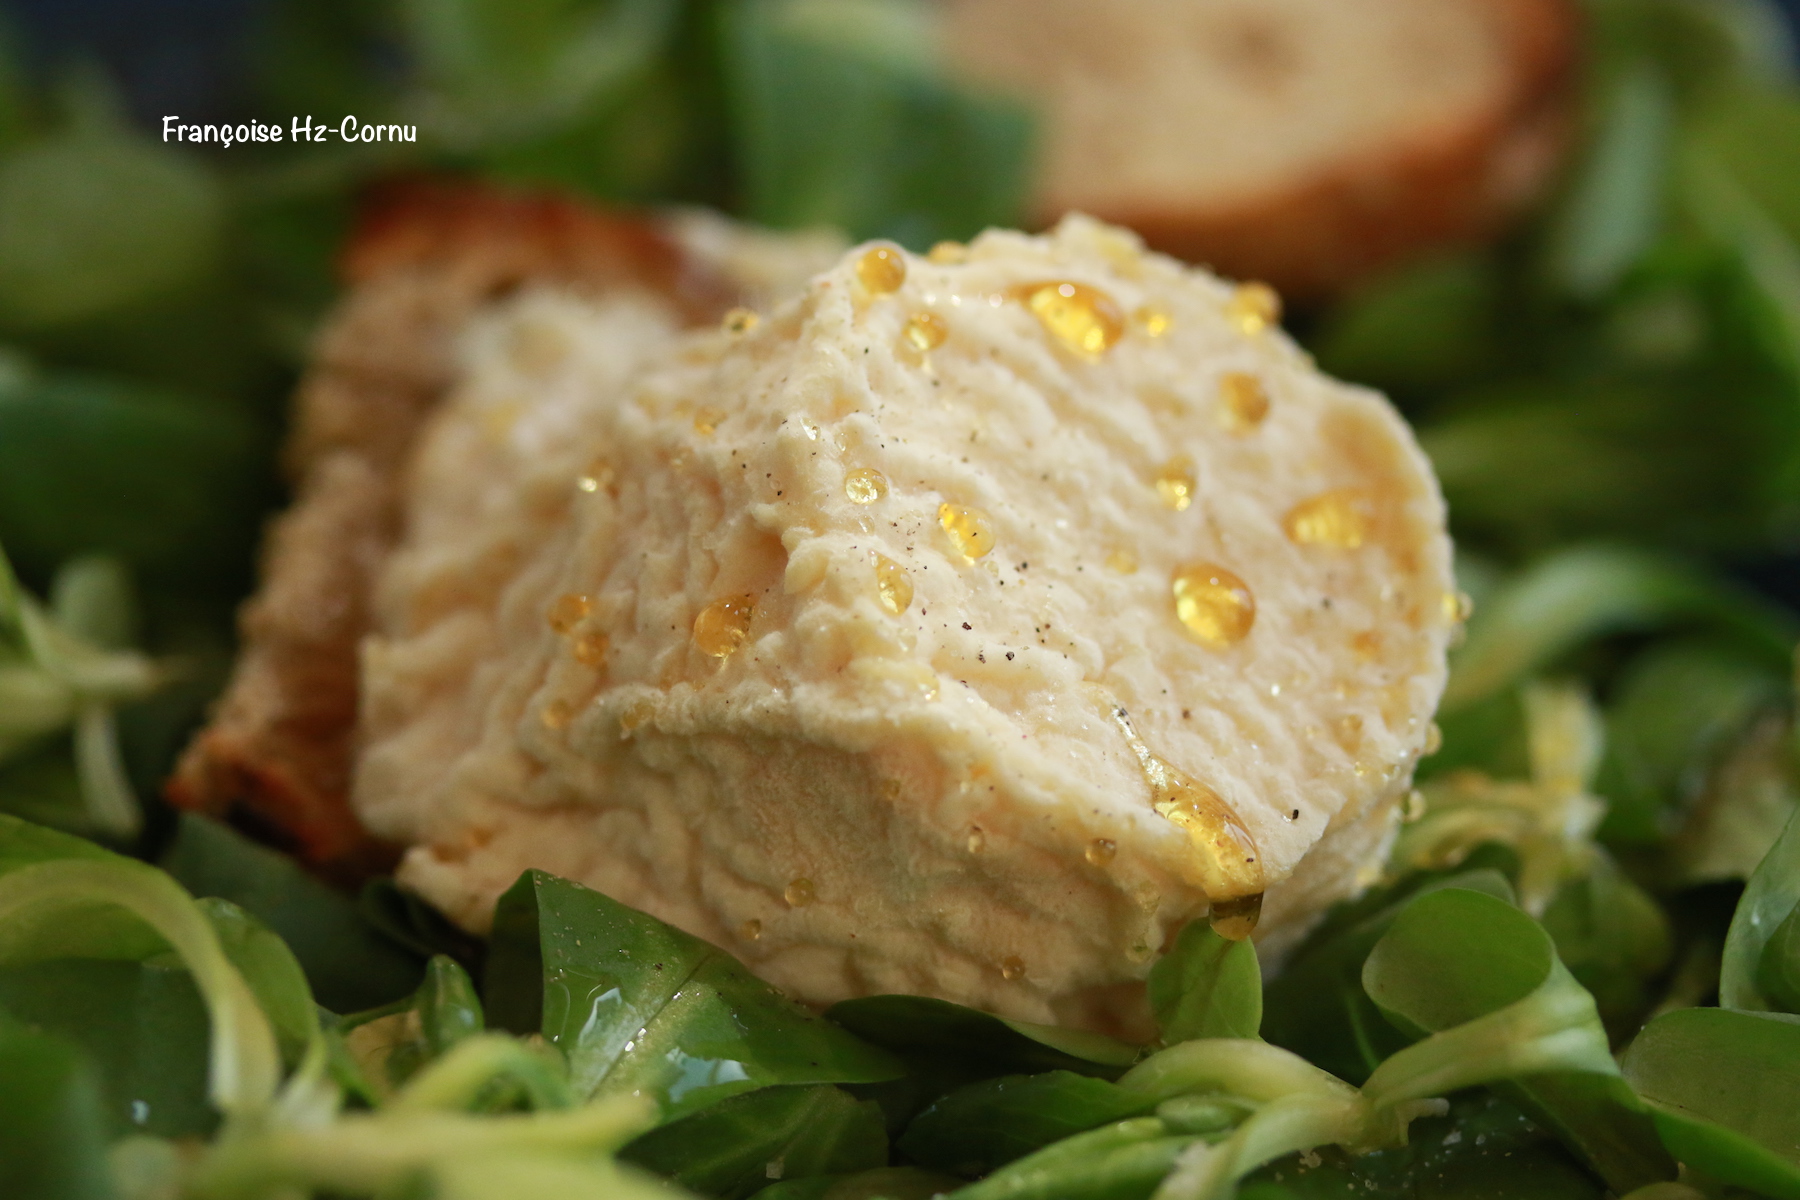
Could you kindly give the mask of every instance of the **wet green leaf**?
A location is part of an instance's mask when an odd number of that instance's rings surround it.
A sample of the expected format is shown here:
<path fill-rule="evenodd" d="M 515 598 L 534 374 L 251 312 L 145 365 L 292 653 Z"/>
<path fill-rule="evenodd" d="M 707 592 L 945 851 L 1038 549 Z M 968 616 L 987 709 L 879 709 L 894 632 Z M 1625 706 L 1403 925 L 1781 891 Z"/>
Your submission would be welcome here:
<path fill-rule="evenodd" d="M 1653 1110 L 1658 1131 L 1672 1154 L 1703 1174 L 1783 1200 L 1800 1200 L 1800 1020 L 1778 1014 L 1734 1012 L 1721 1009 L 1687 1009 L 1665 1014 L 1649 1024 L 1621 1057 L 1625 1077 Z"/>
<path fill-rule="evenodd" d="M 1282 971 L 1266 988 L 1263 1035 L 1268 1041 L 1292 1051 L 1341 1078 L 1359 1084 L 1391 1052 L 1406 1042 L 1389 1026 L 1362 987 L 1362 969 L 1368 955 L 1415 896 L 1446 887 L 1470 888 L 1511 903 L 1514 891 L 1501 871 L 1477 863 L 1490 856 L 1477 851 L 1460 871 L 1418 873 L 1386 889 L 1370 893 L 1359 902 L 1340 906 L 1289 958 Z"/>
<path fill-rule="evenodd" d="M 212 173 L 196 161 L 121 133 L 80 131 L 35 142 L 0 162 L 0 323 L 19 328 L 42 328 L 88 318 L 146 302 L 192 285 L 215 269 L 223 231 L 224 201 Z"/>
<path fill-rule="evenodd" d="M 1277 1161 L 1250 1176 L 1240 1188 L 1237 1200 L 1360 1200 L 1368 1196 L 1414 1200 L 1601 1200 L 1605 1187 L 1560 1146 L 1515 1107 L 1484 1089 L 1454 1096 L 1448 1116 L 1422 1118 L 1410 1125 L 1406 1146 L 1356 1156 L 1334 1146 Z"/>
<path fill-rule="evenodd" d="M 498 901 L 486 970 L 486 1001 L 493 1024 L 517 1033 L 541 1032 L 566 1055 L 577 1097 L 638 1091 L 658 1098 L 669 1121 L 741 1092 L 775 1084 L 872 1082 L 899 1077 L 903 1070 L 892 1057 L 780 996 L 721 950 L 577 884 L 531 870 Z"/>
<path fill-rule="evenodd" d="M 1152 966 L 1147 983 L 1148 998 L 1165 1044 L 1194 1038 L 1217 1037 L 1258 1037 L 1263 1009 L 1261 974 L 1254 946 L 1248 939 L 1234 941 L 1221 937 L 1204 921 L 1193 921 L 1182 930 L 1172 950 Z"/>
<path fill-rule="evenodd" d="M 336 1012 L 359 1011 L 391 1002 L 419 986 L 422 956 L 378 933 L 360 914 L 355 902 L 304 871 L 293 859 L 248 840 L 223 824 L 186 812 L 179 817 L 175 835 L 158 863 L 195 895 L 220 897 L 250 912 L 281 937 L 299 961 L 319 1003 Z"/>
<path fill-rule="evenodd" d="M 209 579 L 219 574 L 218 548 L 246 543 L 257 516 L 262 435 L 243 411 L 129 383 L 82 375 L 46 375 L 27 385 L 0 388 L 0 536 L 23 563 L 52 565 L 82 553 L 105 552 L 136 566 L 189 570 Z"/>
<path fill-rule="evenodd" d="M 972 1071 L 991 1075 L 1033 1073 L 1062 1070 L 1114 1079 L 1139 1057 L 1139 1049 L 1101 1035 L 1073 1029 L 1010 1020 L 942 1000 L 915 996 L 885 995 L 845 1001 L 833 1006 L 826 1014 L 829 1019 L 874 1044 L 909 1057 L 952 1058 Z"/>
<path fill-rule="evenodd" d="M 894 37 L 894 26 L 930 20 L 924 6 L 872 3 L 833 5 L 791 0 L 749 0 L 720 8 L 721 49 L 734 141 L 742 174 L 745 216 L 776 227 L 835 226 L 858 238 L 884 236 L 921 251 L 939 239 L 969 237 L 988 225 L 1014 225 L 1025 198 L 1030 123 L 1024 112 L 1008 101 L 963 93 L 944 81 L 929 58 L 930 32 Z M 895 47 L 920 47 L 911 54 Z"/>
<path fill-rule="evenodd" d="M 1592 996 L 1609 1029 L 1623 1029 L 1641 1019 L 1650 1002 L 1646 986 L 1666 968 L 1673 948 L 1669 922 L 1654 899 L 1624 875 L 1606 854 L 1600 852 L 1587 875 L 1562 887 L 1546 909 L 1541 922 L 1554 941 L 1558 956 L 1574 977 Z"/>
<path fill-rule="evenodd" d="M 207 898 L 196 902 L 217 935 L 221 949 L 248 985 L 275 1032 L 288 1066 L 296 1066 L 320 1032 L 318 1010 L 301 966 L 282 939 L 246 911 L 223 899 Z"/>
<path fill-rule="evenodd" d="M 622 1150 L 620 1158 L 659 1173 L 690 1190 L 722 1200 L 741 1200 L 775 1180 L 863 1171 L 886 1165 L 887 1138 L 879 1110 L 872 1103 L 855 1100 L 839 1088 L 828 1086 L 779 1086 L 735 1096 L 641 1136 Z"/>
<path fill-rule="evenodd" d="M 1010 1076 L 968 1084 L 935 1101 L 913 1120 L 897 1145 L 910 1162 L 967 1177 L 977 1177 L 1071 1135 L 1143 1114 L 1156 1107 L 1157 1099 L 1126 1091 L 1103 1080 L 1063 1070 L 1036 1075 Z"/>
<path fill-rule="evenodd" d="M 66 1041 L 0 1023 L 0 1194 L 11 1200 L 112 1200 L 115 1194 L 106 1164 L 106 1134 L 100 1090 L 80 1052 Z"/>
<path fill-rule="evenodd" d="M 1609 800 L 1609 812 L 1600 834 L 1611 841 L 1656 842 L 1667 838 L 1696 800 L 1707 777 L 1707 768 L 1730 740 L 1738 736 L 1761 709 L 1784 698 L 1788 681 L 1767 664 L 1713 644 L 1680 640 L 1661 644 L 1635 659 L 1616 685 L 1607 713 L 1607 753 L 1594 789 Z"/>
<path fill-rule="evenodd" d="M 1364 988 L 1397 1027 L 1412 1036 L 1429 1035 L 1404 1054 L 1438 1044 L 1439 1069 L 1468 1079 L 1475 1075 L 1506 1080 L 1493 1086 L 1581 1157 L 1618 1192 L 1673 1176 L 1673 1168 L 1631 1092 L 1618 1077 L 1593 1001 L 1560 963 L 1549 935 L 1527 915 L 1501 900 L 1465 889 L 1445 888 L 1417 898 L 1399 916 L 1364 964 Z M 1490 1070 L 1474 1070 L 1483 1058 L 1491 1061 Z M 1379 1072 L 1367 1085 L 1372 1091 L 1383 1077 Z"/>
<path fill-rule="evenodd" d="M 1769 1011 L 1777 1006 L 1775 999 L 1765 994 L 1758 982 L 1765 955 L 1777 932 L 1800 905 L 1800 813 L 1796 813 L 1752 875 L 1739 902 L 1728 933 L 1721 967 L 1720 1004 L 1726 1008 L 1749 1011 Z"/>
<path fill-rule="evenodd" d="M 189 973 L 180 967 L 93 959 L 53 959 L 22 965 L 0 966 L 0 1011 L 28 1028 L 63 1038 L 83 1051 L 97 1079 L 108 1136 L 139 1132 L 168 1137 L 209 1136 L 219 1119 L 207 1098 L 209 1026 L 207 1012 Z"/>
<path fill-rule="evenodd" d="M 1575 546 L 1541 559 L 1492 598 L 1471 621 L 1467 643 L 1453 656 L 1453 672 L 1442 706 L 1451 712 L 1523 679 L 1589 639 L 1606 634 L 1656 629 L 1677 623 L 1701 623 L 1727 635 L 1757 659 L 1784 670 L 1796 637 L 1792 617 L 1664 556 L 1621 547 Z"/>
<path fill-rule="evenodd" d="M 954 1189 L 960 1181 L 950 1177 L 912 1167 L 884 1167 L 849 1175 L 818 1176 L 790 1182 L 771 1184 L 755 1194 L 755 1200 L 929 1200 Z"/>
<path fill-rule="evenodd" d="M 379 1094 L 402 1085 L 422 1068 L 465 1039 L 485 1030 L 484 1011 L 471 978 L 454 960 L 440 954 L 428 961 L 424 979 L 411 997 L 373 1010 L 348 1016 L 336 1025 L 362 1074 Z"/>
<path fill-rule="evenodd" d="M 1062 1140 L 1010 1164 L 982 1180 L 950 1194 L 956 1200 L 1144 1200 L 1171 1169 L 1180 1154 L 1199 1139 L 1189 1136 L 1169 1134 L 1165 1123 L 1151 1116 L 1126 1120 Z"/>

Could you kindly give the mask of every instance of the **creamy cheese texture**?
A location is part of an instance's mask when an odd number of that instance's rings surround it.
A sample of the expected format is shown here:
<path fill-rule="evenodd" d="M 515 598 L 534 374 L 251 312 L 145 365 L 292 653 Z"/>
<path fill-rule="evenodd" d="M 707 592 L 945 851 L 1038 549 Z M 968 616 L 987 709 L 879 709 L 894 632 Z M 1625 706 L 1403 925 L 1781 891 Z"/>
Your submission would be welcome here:
<path fill-rule="evenodd" d="M 472 930 L 527 866 L 574 878 L 723 946 L 790 995 L 817 1004 L 886 991 L 936 995 L 1012 1016 L 1130 1035 L 1146 1032 L 1141 979 L 1180 925 L 1212 913 L 1225 932 L 1249 929 L 1274 953 L 1323 908 L 1374 877 L 1445 679 L 1444 653 L 1458 618 L 1440 493 L 1408 429 L 1381 396 L 1325 378 L 1277 328 L 1270 296 L 1144 251 L 1129 233 L 1074 216 L 1041 238 L 999 231 L 922 256 L 859 246 L 762 313 L 734 312 L 719 329 L 686 334 L 650 296 L 519 295 L 469 331 L 465 377 L 417 452 L 402 549 L 386 567 L 364 663 L 363 747 L 354 800 L 371 830 L 410 845 L 400 877 Z"/>

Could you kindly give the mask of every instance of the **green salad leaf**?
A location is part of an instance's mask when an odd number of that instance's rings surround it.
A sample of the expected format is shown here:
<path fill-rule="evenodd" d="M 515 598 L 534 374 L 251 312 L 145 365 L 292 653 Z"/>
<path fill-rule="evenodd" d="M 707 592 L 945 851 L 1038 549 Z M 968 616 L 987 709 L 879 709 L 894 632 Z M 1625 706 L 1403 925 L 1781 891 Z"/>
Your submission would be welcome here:
<path fill-rule="evenodd" d="M 1800 1200 L 1800 1019 L 1780 1014 L 1697 1008 L 1667 1013 L 1650 1023 L 1626 1050 L 1621 1063 L 1626 1080 L 1649 1105 L 1659 1133 L 1673 1156 L 1711 1177 L 1783 1200 Z"/>
<path fill-rule="evenodd" d="M 856 1172 L 886 1166 L 888 1143 L 882 1115 L 873 1101 L 858 1101 L 839 1088 L 828 1085 L 786 1085 L 737 1095 L 645 1134 L 626 1146 L 621 1156 L 704 1195 L 736 1200 L 752 1195 L 772 1180 Z"/>
<path fill-rule="evenodd" d="M 668 1122 L 731 1096 L 775 1084 L 872 1083 L 899 1077 L 903 1068 L 891 1056 L 782 997 L 719 949 L 626 907 L 597 892 L 539 871 L 527 871 L 497 905 L 486 971 L 486 1000 L 493 1023 L 518 1034 L 540 1032 L 567 1057 L 575 1095 L 645 1094 L 656 1097 Z"/>
<path fill-rule="evenodd" d="M 13 1200 L 114 1200 L 115 1193 L 106 1163 L 107 1132 L 100 1087 L 79 1050 L 61 1039 L 0 1020 L 0 1192 Z"/>
<path fill-rule="evenodd" d="M 1792 933 L 1777 939 L 1796 911 L 1800 911 L 1800 814 L 1794 816 L 1751 876 L 1733 917 L 1725 944 L 1720 977 L 1720 1003 L 1725 1008 L 1746 1011 L 1770 1011 L 1783 1007 L 1778 999 L 1763 992 L 1763 982 L 1770 982 L 1781 988 L 1789 977 Z"/>
<path fill-rule="evenodd" d="M 1230 940 L 1219 935 L 1205 922 L 1195 920 L 1182 929 L 1173 948 L 1152 966 L 1147 982 L 1148 999 L 1165 1043 L 1208 1037 L 1256 1038 L 1261 1027 L 1263 1003 L 1261 973 L 1253 943 L 1248 939 Z"/>
<path fill-rule="evenodd" d="M 1010 1075 L 968 1084 L 936 1100 L 912 1119 L 898 1145 L 912 1162 L 951 1174 L 973 1179 L 1066 1137 L 1148 1112 L 1157 1102 L 1098 1078 L 1066 1071 L 1054 1071 L 1033 1075 Z"/>

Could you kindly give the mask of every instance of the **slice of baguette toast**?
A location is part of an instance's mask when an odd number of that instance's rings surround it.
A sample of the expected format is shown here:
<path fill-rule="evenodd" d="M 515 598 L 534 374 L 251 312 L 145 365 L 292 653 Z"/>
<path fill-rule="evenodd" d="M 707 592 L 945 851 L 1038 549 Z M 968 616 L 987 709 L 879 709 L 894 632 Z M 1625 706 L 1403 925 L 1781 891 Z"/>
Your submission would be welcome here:
<path fill-rule="evenodd" d="M 175 804 L 229 818 L 290 849 L 328 873 L 350 879 L 391 863 L 393 851 L 374 842 L 354 819 L 347 802 L 359 698 L 358 645 L 368 625 L 372 580 L 398 536 L 404 469 L 418 432 L 456 377 L 458 335 L 481 308 L 520 286 L 562 286 L 588 295 L 632 287 L 658 295 L 691 324 L 712 321 L 743 297 L 743 277 L 720 251 L 706 253 L 707 228 L 685 233 L 672 222 L 608 214 L 562 198 L 508 193 L 477 185 L 409 181 L 373 199 L 340 264 L 350 291 L 318 338 L 313 362 L 298 390 L 286 464 L 295 486 L 294 504 L 268 530 L 259 589 L 241 613 L 242 647 L 233 676 L 210 721 L 186 750 L 166 790 Z"/>
<path fill-rule="evenodd" d="M 1571 0 L 1142 0 L 1098 7 L 1089 0 L 945 0 L 944 47 L 959 78 L 1020 95 L 1044 118 L 1035 218 L 1046 224 L 1071 209 L 1137 229 L 1153 246 L 1235 277 L 1263 279 L 1298 297 L 1327 294 L 1412 255 L 1490 235 L 1540 194 L 1553 173 L 1569 131 L 1579 26 Z"/>

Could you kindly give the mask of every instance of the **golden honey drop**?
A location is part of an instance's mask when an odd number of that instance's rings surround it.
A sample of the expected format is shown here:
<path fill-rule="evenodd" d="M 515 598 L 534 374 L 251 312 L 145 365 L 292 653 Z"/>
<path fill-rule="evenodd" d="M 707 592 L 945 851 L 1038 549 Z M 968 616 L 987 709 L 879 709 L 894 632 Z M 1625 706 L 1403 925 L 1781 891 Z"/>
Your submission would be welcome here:
<path fill-rule="evenodd" d="M 1116 573 L 1129 575 L 1138 571 L 1139 563 L 1137 556 L 1129 550 L 1121 549 L 1115 549 L 1109 553 L 1105 561 L 1106 567 Z"/>
<path fill-rule="evenodd" d="M 1217 649 L 1225 648 L 1243 639 L 1252 629 L 1256 612 L 1254 597 L 1247 585 L 1236 575 L 1214 564 L 1199 563 L 1179 568 L 1172 577 L 1172 591 L 1178 618 L 1192 637 L 1204 645 Z"/>
<path fill-rule="evenodd" d="M 722 319 L 722 328 L 728 333 L 734 335 L 743 335 L 753 330 L 761 322 L 758 314 L 748 308 L 736 307 L 728 311 Z"/>
<path fill-rule="evenodd" d="M 1261 893 L 1248 896 L 1211 902 L 1209 914 L 1209 924 L 1213 931 L 1228 941 L 1242 941 L 1253 933 L 1259 920 L 1263 898 Z"/>
<path fill-rule="evenodd" d="M 1167 311 L 1155 305 L 1145 303 L 1133 312 L 1133 320 L 1146 336 L 1153 338 L 1161 337 L 1171 328 L 1172 320 Z"/>
<path fill-rule="evenodd" d="M 1193 459 L 1186 455 L 1178 455 L 1160 467 L 1154 482 L 1159 495 L 1167 506 L 1176 511 L 1183 511 L 1190 506 L 1197 489 L 1196 469 Z"/>
<path fill-rule="evenodd" d="M 922 353 L 935 349 L 946 341 L 949 335 L 949 328 L 942 318 L 931 312 L 920 311 L 910 317 L 903 328 L 903 336 L 912 347 Z"/>
<path fill-rule="evenodd" d="M 1441 607 L 1446 623 L 1459 624 L 1467 621 L 1473 616 L 1474 602 L 1467 592 L 1458 590 L 1444 592 L 1441 599 Z"/>
<path fill-rule="evenodd" d="M 1084 855 L 1088 863 L 1094 866 L 1104 866 L 1110 863 L 1116 857 L 1117 847 L 1115 842 L 1109 839 L 1097 838 L 1088 843 Z"/>
<path fill-rule="evenodd" d="M 754 610 L 754 597 L 747 593 L 717 600 L 703 608 L 693 622 L 693 635 L 695 643 L 704 653 L 721 659 L 729 656 L 742 646 L 747 639 Z"/>
<path fill-rule="evenodd" d="M 606 634 L 592 631 L 575 639 L 572 646 L 574 657 L 585 666 L 596 668 L 604 665 L 609 648 L 609 639 Z"/>
<path fill-rule="evenodd" d="M 545 705 L 540 711 L 540 721 L 545 728 L 551 730 L 561 730 L 567 726 L 573 715 L 572 706 L 565 700 L 554 700 Z"/>
<path fill-rule="evenodd" d="M 784 890 L 784 899 L 791 908 L 800 908 L 812 904 L 816 898 L 815 886 L 809 878 L 801 877 L 791 880 Z"/>
<path fill-rule="evenodd" d="M 703 435 L 712 435 L 726 415 L 722 410 L 709 407 L 703 407 L 696 412 L 692 422 L 695 431 Z"/>
<path fill-rule="evenodd" d="M 1007 956 L 1001 960 L 1000 968 L 1003 978 L 1008 981 L 1015 981 L 1023 977 L 1026 972 L 1026 965 L 1019 956 Z"/>
<path fill-rule="evenodd" d="M 881 472 L 872 468 L 859 468 L 849 472 L 846 477 L 844 487 L 846 496 L 854 503 L 862 505 L 872 504 L 884 498 L 888 490 L 888 481 Z"/>
<path fill-rule="evenodd" d="M 547 614 L 547 622 L 552 630 L 559 634 L 567 634 L 581 621 L 589 615 L 592 606 L 590 598 L 585 595 L 573 593 L 567 593 L 560 596 L 551 606 Z"/>
<path fill-rule="evenodd" d="M 980 828 L 972 828 L 969 832 L 966 839 L 966 846 L 969 854 L 978 854 L 984 851 L 986 846 L 986 836 Z"/>
<path fill-rule="evenodd" d="M 759 940 L 762 934 L 762 923 L 759 919 L 751 918 L 742 923 L 739 930 L 742 940 L 753 942 Z"/>
<path fill-rule="evenodd" d="M 953 265 L 967 262 L 968 250 L 964 244 L 951 240 L 944 240 L 932 245 L 927 256 L 932 263 L 943 265 Z"/>
<path fill-rule="evenodd" d="M 1331 490 L 1302 501 L 1289 510 L 1283 520 L 1283 528 L 1288 538 L 1297 545 L 1349 550 L 1361 547 L 1370 537 L 1370 523 L 1367 497 L 1357 489 L 1344 488 Z"/>
<path fill-rule="evenodd" d="M 614 478 L 614 470 L 604 459 L 595 459 L 577 480 L 577 488 L 582 492 L 592 494 L 610 486 Z"/>
<path fill-rule="evenodd" d="M 1038 318 L 1041 325 L 1066 349 L 1090 361 L 1096 361 L 1123 337 L 1125 322 L 1116 302 L 1104 292 L 1088 285 L 1067 281 L 1051 281 L 1018 287 L 1011 292 Z"/>
<path fill-rule="evenodd" d="M 1230 433 L 1243 434 L 1254 430 L 1266 419 L 1269 409 L 1269 400 L 1264 386 L 1255 375 L 1244 372 L 1229 372 L 1221 377 L 1219 391 L 1219 421 Z"/>
<path fill-rule="evenodd" d="M 1422 756 L 1431 756 L 1437 754 L 1443 747 L 1443 733 L 1437 722 L 1433 721 L 1428 724 L 1426 736 L 1421 752 Z"/>
<path fill-rule="evenodd" d="M 899 615 L 909 607 L 914 595 L 914 589 L 909 572 L 898 563 L 884 556 L 876 555 L 875 567 L 877 593 L 883 609 L 892 615 Z"/>
<path fill-rule="evenodd" d="M 1234 291 L 1226 307 L 1227 318 L 1247 337 L 1259 334 L 1278 323 L 1281 316 L 1282 307 L 1279 294 L 1267 284 L 1252 281 L 1240 284 Z"/>
<path fill-rule="evenodd" d="M 873 247 L 862 254 L 857 261 L 855 270 L 859 282 L 870 292 L 876 294 L 890 293 L 899 289 L 905 282 L 907 271 L 904 253 L 897 247 L 881 245 Z"/>
<path fill-rule="evenodd" d="M 1151 807 L 1161 816 L 1187 833 L 1191 845 L 1198 853 L 1198 883 L 1210 898 L 1215 914 L 1227 909 L 1235 919 L 1224 928 L 1213 926 L 1223 936 L 1238 941 L 1254 930 L 1266 879 L 1255 839 L 1226 802 L 1211 788 L 1190 777 L 1148 749 L 1123 707 L 1112 705 L 1111 714 L 1137 759 L 1151 790 Z"/>
<path fill-rule="evenodd" d="M 995 537 L 987 518 L 978 510 L 945 502 L 940 505 L 938 515 L 940 524 L 956 548 L 967 560 L 974 561 L 989 553 L 995 546 Z"/>

